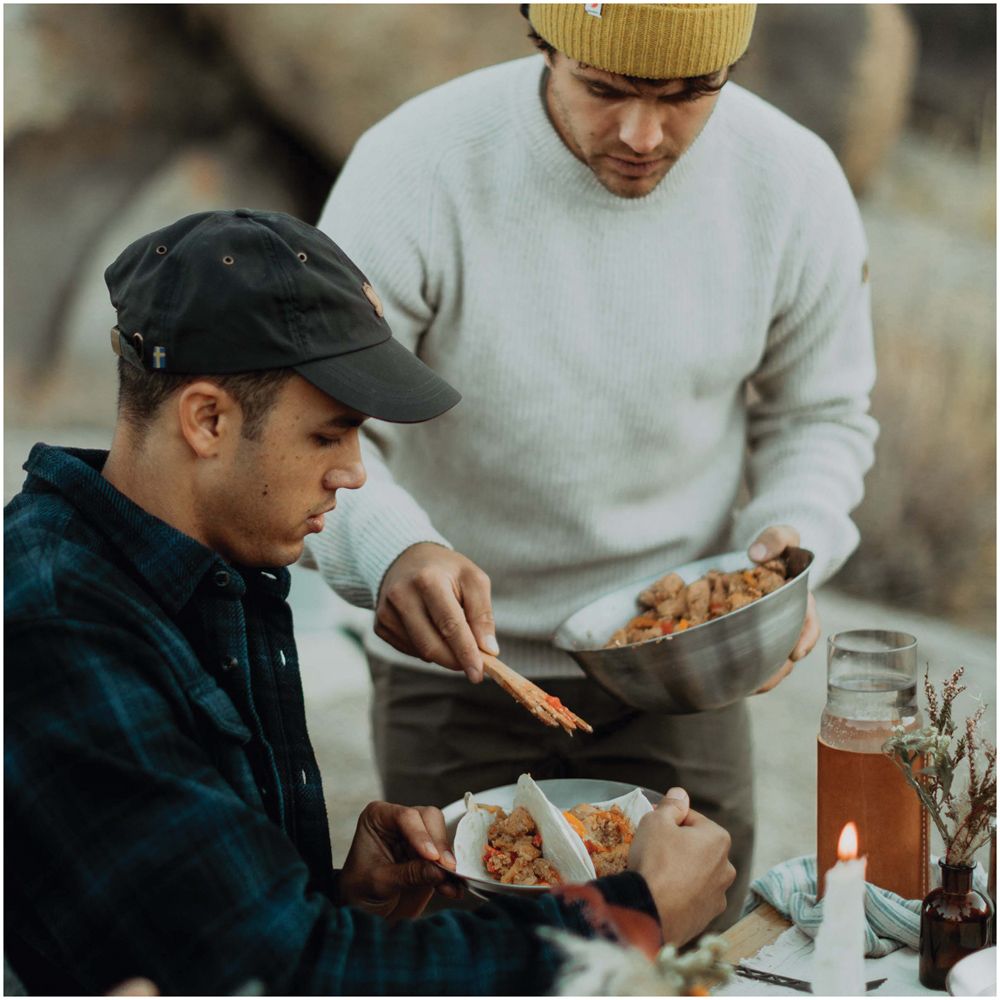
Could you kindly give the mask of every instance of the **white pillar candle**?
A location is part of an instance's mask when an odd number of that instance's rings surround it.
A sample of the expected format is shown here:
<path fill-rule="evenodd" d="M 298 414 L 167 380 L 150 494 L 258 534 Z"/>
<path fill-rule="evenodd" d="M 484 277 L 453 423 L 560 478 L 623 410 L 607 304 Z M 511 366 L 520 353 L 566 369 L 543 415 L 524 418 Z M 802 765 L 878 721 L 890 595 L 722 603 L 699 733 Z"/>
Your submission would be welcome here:
<path fill-rule="evenodd" d="M 828 996 L 863 996 L 865 992 L 864 965 L 865 918 L 865 858 L 858 858 L 858 833 L 855 823 L 847 823 L 838 842 L 838 862 L 826 873 L 823 921 L 815 940 L 814 967 L 812 983 L 814 994 Z"/>

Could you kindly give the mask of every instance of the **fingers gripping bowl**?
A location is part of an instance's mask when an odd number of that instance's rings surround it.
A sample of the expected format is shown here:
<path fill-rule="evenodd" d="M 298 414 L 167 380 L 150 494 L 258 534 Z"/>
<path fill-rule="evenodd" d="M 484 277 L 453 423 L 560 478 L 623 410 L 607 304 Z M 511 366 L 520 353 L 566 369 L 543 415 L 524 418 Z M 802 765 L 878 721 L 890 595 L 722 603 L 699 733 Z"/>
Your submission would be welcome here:
<path fill-rule="evenodd" d="M 612 648 L 603 648 L 609 637 L 636 613 L 636 595 L 663 576 L 663 572 L 629 584 L 579 610 L 560 626 L 553 639 L 555 646 L 571 654 L 587 675 L 615 697 L 634 707 L 674 714 L 685 714 L 724 707 L 753 693 L 782 666 L 795 645 L 806 617 L 808 570 L 814 555 L 806 549 L 790 548 L 783 554 L 788 564 L 788 581 L 776 590 L 735 611 L 680 632 Z M 728 573 L 745 568 L 749 560 L 743 551 L 713 556 L 674 569 L 686 584 L 695 581 L 713 569 Z"/>

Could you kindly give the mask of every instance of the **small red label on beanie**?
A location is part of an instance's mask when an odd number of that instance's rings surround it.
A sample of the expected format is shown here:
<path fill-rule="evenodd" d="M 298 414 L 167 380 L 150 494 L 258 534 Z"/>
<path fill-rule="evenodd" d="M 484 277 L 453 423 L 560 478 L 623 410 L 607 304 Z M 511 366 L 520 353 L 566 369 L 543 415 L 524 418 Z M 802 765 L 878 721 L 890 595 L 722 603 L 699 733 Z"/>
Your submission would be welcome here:
<path fill-rule="evenodd" d="M 602 13 L 603 3 L 588 3 L 583 5 L 586 13 L 598 18 L 602 18 Z"/>

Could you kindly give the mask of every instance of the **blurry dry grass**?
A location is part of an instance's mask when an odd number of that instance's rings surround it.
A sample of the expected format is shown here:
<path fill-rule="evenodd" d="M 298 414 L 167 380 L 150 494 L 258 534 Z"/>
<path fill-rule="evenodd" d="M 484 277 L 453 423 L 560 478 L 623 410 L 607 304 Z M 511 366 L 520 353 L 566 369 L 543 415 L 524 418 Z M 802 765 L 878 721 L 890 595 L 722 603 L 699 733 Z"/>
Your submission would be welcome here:
<path fill-rule="evenodd" d="M 866 480 L 866 499 L 855 515 L 863 536 L 861 547 L 837 578 L 836 586 L 856 595 L 900 605 L 988 632 L 996 631 L 996 371 L 995 136 L 977 152 L 956 150 L 930 137 L 909 133 L 897 148 L 881 180 L 862 205 L 870 244 L 879 377 L 872 408 L 882 427 L 875 467 Z"/>

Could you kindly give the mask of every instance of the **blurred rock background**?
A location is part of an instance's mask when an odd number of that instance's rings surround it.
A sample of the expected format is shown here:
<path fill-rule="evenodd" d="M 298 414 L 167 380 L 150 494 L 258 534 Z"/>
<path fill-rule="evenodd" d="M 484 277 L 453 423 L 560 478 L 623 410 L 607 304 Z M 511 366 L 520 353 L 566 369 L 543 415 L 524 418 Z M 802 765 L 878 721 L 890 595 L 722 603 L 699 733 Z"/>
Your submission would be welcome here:
<path fill-rule="evenodd" d="M 135 237 L 192 211 L 241 205 L 284 210 L 314 221 L 338 169 L 360 133 L 407 98 L 467 71 L 533 52 L 516 5 L 201 5 L 9 4 L 4 7 L 5 281 L 5 500 L 20 488 L 21 464 L 34 440 L 106 447 L 114 417 L 115 374 L 107 333 L 115 320 L 102 279 L 103 268 Z M 860 200 L 869 240 L 880 376 L 872 407 L 883 428 L 864 503 L 856 514 L 864 541 L 834 583 L 858 627 L 894 613 L 940 623 L 942 669 L 968 652 L 980 665 L 988 700 L 993 700 L 995 660 L 986 666 L 995 629 L 996 113 L 995 5 L 777 5 L 761 5 L 752 45 L 734 77 L 822 135 L 837 154 Z M 342 762 L 346 752 L 366 794 L 373 782 L 363 726 L 353 705 L 350 729 L 324 751 Z M 316 691 L 311 713 L 349 698 L 335 686 Z M 342 605 L 322 603 L 326 628 L 345 616 Z M 325 676 L 325 645 L 317 639 L 317 677 Z M 881 609 L 861 622 L 858 608 Z M 317 745 L 335 737 L 326 726 Z"/>

